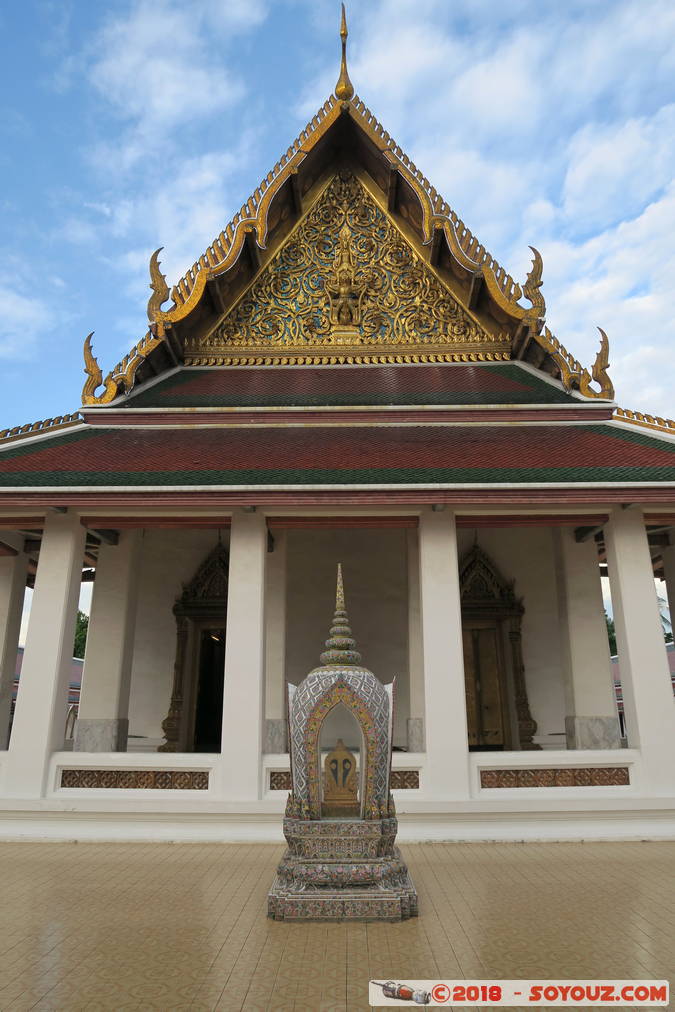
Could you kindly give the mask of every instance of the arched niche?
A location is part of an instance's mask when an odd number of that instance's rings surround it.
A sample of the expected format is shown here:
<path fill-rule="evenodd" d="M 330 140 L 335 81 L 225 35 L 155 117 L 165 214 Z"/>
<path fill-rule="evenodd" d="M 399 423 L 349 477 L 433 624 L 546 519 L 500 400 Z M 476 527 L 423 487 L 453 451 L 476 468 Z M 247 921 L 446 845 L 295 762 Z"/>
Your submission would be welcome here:
<path fill-rule="evenodd" d="M 229 553 L 220 541 L 202 562 L 173 607 L 177 632 L 173 687 L 169 711 L 162 725 L 166 741 L 158 750 L 167 752 L 220 751 L 227 604 L 229 569 Z"/>
<path fill-rule="evenodd" d="M 524 608 L 521 600 L 516 597 L 513 583 L 504 579 L 493 560 L 475 543 L 460 561 L 460 584 L 469 749 L 484 750 L 518 748 L 529 750 L 540 748 L 532 740 L 537 728 L 530 711 L 523 666 L 521 625 Z M 512 739 L 510 715 L 511 706 L 515 713 L 517 740 Z M 509 683 L 507 653 L 510 659 L 512 688 Z"/>
<path fill-rule="evenodd" d="M 308 718 L 305 734 L 305 747 L 308 760 L 308 788 L 310 817 L 316 819 L 322 818 L 322 755 L 320 745 L 320 735 L 323 724 L 330 713 L 337 705 L 341 705 L 351 712 L 360 728 L 363 744 L 361 763 L 361 781 L 360 814 L 361 818 L 373 810 L 375 799 L 375 768 L 377 757 L 377 734 L 372 716 L 362 704 L 360 696 L 347 684 L 340 680 L 333 685 L 316 703 Z"/>
<path fill-rule="evenodd" d="M 362 778 L 365 766 L 361 758 L 364 751 L 364 743 L 361 728 L 353 712 L 341 703 L 337 703 L 325 716 L 319 731 L 319 743 L 321 799 L 322 818 L 361 817 L 364 792 Z"/>
<path fill-rule="evenodd" d="M 363 742 L 359 757 L 361 770 L 360 815 L 366 819 L 378 818 L 382 809 L 388 805 L 393 705 L 393 683 L 384 686 L 367 670 L 359 667 L 341 668 L 326 666 L 310 673 L 298 687 L 288 684 L 289 737 L 294 798 L 310 819 L 321 819 L 321 758 L 320 735 L 324 720 L 336 705 L 341 704 L 355 717 Z"/>

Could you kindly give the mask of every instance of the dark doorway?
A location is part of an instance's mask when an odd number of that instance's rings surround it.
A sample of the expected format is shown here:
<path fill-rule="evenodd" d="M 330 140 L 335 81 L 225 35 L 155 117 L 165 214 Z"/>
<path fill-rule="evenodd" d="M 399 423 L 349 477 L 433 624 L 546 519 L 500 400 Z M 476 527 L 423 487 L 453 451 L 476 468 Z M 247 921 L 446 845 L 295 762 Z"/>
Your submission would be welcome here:
<path fill-rule="evenodd" d="M 194 752 L 211 753 L 220 753 L 221 747 L 225 646 L 225 630 L 221 628 L 201 630 L 199 661 L 197 700 L 195 713 Z"/>

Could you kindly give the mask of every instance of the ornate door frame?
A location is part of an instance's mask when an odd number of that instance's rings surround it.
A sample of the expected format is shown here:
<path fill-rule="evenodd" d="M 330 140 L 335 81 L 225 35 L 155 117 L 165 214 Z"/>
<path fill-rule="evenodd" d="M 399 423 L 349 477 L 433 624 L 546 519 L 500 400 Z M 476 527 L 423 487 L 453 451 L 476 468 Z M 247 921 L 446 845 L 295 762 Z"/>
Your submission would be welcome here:
<path fill-rule="evenodd" d="M 199 643 L 201 631 L 209 626 L 226 629 L 227 599 L 229 572 L 229 552 L 220 541 L 202 562 L 192 579 L 183 589 L 173 608 L 177 629 L 177 634 L 173 684 L 169 711 L 162 724 L 166 742 L 157 751 L 166 752 L 192 751 L 199 665 Z"/>
<path fill-rule="evenodd" d="M 513 582 L 507 582 L 489 556 L 475 543 L 461 560 L 459 569 L 460 591 L 462 616 L 476 620 L 493 620 L 500 630 L 506 631 L 511 652 L 515 707 L 520 748 L 524 750 L 536 750 L 541 747 L 532 741 L 538 726 L 531 716 L 524 672 L 521 624 L 524 611 L 522 600 L 516 597 Z M 507 683 L 502 680 L 503 699 L 507 698 Z"/>

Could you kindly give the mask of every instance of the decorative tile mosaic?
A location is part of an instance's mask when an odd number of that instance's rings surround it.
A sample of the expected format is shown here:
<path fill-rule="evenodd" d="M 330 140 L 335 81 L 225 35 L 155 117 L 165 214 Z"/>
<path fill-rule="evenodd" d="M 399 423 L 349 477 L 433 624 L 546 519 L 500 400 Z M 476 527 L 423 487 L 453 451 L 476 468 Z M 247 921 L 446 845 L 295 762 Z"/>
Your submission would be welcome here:
<path fill-rule="evenodd" d="M 419 770 L 405 770 L 399 769 L 397 770 L 392 770 L 390 776 L 390 787 L 392 790 L 397 789 L 419 789 L 420 785 Z"/>
<path fill-rule="evenodd" d="M 376 740 L 374 755 L 372 791 L 374 799 L 386 799 L 388 790 L 389 757 L 388 748 L 390 717 L 390 686 L 385 687 L 368 669 L 357 667 L 324 666 L 313 671 L 297 686 L 289 686 L 289 718 L 293 767 L 293 789 L 297 801 L 310 801 L 310 776 L 307 767 L 305 734 L 309 720 L 338 682 L 347 687 L 358 701 L 363 712 L 361 719 L 354 713 L 363 728 L 363 719 L 367 714 Z"/>
<path fill-rule="evenodd" d="M 523 769 L 480 770 L 481 788 L 571 787 L 596 786 L 624 786 L 630 783 L 629 771 L 627 767 L 600 767 L 596 768 L 569 768 Z"/>
<path fill-rule="evenodd" d="M 62 769 L 60 786 L 64 788 L 119 789 L 207 790 L 209 783 L 209 771 L 167 770 L 89 769 Z"/>
<path fill-rule="evenodd" d="M 284 790 L 288 791 L 292 790 L 292 780 L 290 771 L 271 771 L 269 775 L 269 790 Z"/>

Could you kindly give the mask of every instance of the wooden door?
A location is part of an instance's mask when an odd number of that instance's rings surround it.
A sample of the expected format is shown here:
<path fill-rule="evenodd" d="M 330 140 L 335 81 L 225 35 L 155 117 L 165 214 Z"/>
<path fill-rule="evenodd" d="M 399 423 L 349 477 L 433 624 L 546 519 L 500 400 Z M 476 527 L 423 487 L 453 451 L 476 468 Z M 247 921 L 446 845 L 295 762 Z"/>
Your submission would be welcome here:
<path fill-rule="evenodd" d="M 500 640 L 500 625 L 495 622 L 466 619 L 463 623 L 463 636 L 465 683 L 469 747 L 476 749 L 503 749 L 509 745 L 505 715 L 505 677 Z"/>

